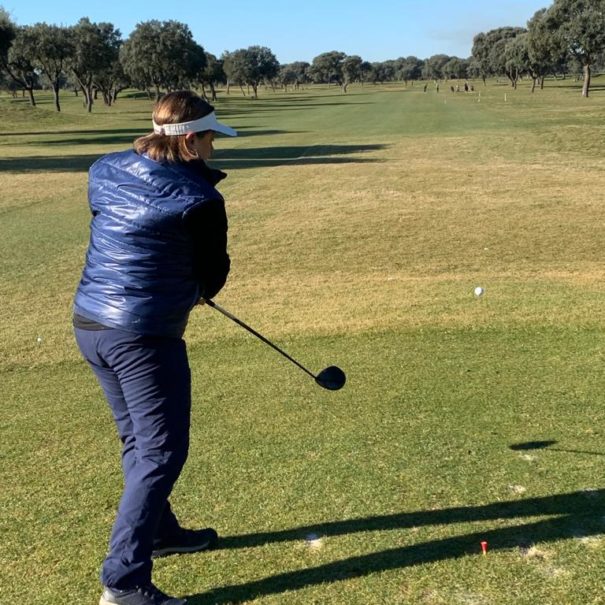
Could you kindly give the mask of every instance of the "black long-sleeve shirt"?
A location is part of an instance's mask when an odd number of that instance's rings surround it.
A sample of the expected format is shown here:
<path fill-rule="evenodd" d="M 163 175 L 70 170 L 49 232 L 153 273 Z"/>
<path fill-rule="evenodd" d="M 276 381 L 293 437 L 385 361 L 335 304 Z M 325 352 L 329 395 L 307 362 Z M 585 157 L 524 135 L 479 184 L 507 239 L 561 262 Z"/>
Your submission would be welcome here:
<path fill-rule="evenodd" d="M 227 220 L 223 201 L 217 200 L 210 200 L 188 213 L 185 219 L 185 227 L 189 233 L 193 244 L 192 250 L 194 274 L 199 284 L 201 297 L 209 299 L 213 298 L 222 288 L 225 284 L 230 267 L 230 258 L 227 252 Z"/>
<path fill-rule="evenodd" d="M 185 219 L 185 227 L 191 236 L 193 244 L 193 260 L 195 277 L 199 281 L 201 296 L 210 300 L 220 291 L 225 284 L 230 267 L 230 260 L 227 250 L 227 234 L 228 226 L 224 203 L 222 200 L 209 200 L 188 213 Z M 227 176 L 224 172 L 210 168 L 201 160 L 188 163 L 190 167 L 198 172 L 214 187 Z"/>

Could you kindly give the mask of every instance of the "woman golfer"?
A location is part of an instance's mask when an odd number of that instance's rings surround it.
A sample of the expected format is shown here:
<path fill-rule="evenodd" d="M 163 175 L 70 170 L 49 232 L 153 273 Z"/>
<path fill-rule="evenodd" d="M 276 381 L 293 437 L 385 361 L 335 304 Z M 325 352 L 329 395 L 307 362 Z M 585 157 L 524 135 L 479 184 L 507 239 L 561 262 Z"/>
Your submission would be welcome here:
<path fill-rule="evenodd" d="M 74 302 L 75 337 L 81 352 L 97 377 L 112 410 L 122 444 L 123 492 L 101 574 L 104 589 L 99 605 L 181 605 L 186 601 L 168 596 L 151 584 L 152 556 L 204 550 L 215 546 L 219 537 L 213 529 L 189 530 L 181 528 L 167 501 L 188 455 L 191 398 L 190 373 L 183 335 L 190 311 L 200 300 L 213 298 L 225 284 L 230 264 L 227 248 L 227 223 L 224 200 L 215 187 L 226 174 L 209 168 L 204 162 L 212 155 L 215 132 L 236 136 L 237 132 L 217 121 L 212 106 L 190 91 L 169 93 L 156 104 L 153 114 L 153 133 L 135 140 L 134 149 L 101 157 L 89 170 L 89 201 L 92 217 L 86 262 Z"/>

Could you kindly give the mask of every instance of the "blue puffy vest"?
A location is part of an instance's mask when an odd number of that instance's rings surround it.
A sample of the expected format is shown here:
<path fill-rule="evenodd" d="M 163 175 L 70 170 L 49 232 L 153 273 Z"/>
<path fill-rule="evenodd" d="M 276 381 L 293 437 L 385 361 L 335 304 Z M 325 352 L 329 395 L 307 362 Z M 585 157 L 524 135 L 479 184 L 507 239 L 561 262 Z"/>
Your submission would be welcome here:
<path fill-rule="evenodd" d="M 107 326 L 142 334 L 179 337 L 184 333 L 190 311 L 200 298 L 199 285 L 194 276 L 191 249 L 191 239 L 184 225 L 184 218 L 191 209 L 209 200 L 223 200 L 217 190 L 184 164 L 158 163 L 131 150 L 101 157 L 91 168 L 89 174 L 89 202 L 92 214 L 89 245 L 85 265 L 74 303 L 74 313 Z"/>

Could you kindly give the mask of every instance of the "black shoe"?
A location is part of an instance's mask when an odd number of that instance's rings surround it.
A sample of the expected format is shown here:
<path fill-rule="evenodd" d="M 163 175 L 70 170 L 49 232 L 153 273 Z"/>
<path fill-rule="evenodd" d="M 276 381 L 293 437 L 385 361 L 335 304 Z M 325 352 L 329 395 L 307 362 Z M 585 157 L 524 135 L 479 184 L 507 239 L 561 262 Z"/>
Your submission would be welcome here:
<path fill-rule="evenodd" d="M 211 528 L 197 530 L 181 529 L 180 533 L 175 536 L 154 543 L 152 557 L 156 558 L 179 553 L 191 553 L 198 552 L 215 548 L 218 543 L 218 535 L 216 531 Z"/>
<path fill-rule="evenodd" d="M 112 588 L 105 588 L 100 600 L 99 605 L 186 605 L 186 600 L 168 596 L 151 584 L 149 586 L 136 588 L 129 590 L 120 590 Z"/>

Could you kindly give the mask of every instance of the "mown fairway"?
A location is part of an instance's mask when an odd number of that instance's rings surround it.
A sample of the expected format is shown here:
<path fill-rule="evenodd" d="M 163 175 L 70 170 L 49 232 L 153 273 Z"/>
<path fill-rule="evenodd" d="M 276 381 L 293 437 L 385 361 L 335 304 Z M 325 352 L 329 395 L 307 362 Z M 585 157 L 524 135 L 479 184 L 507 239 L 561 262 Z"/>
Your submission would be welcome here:
<path fill-rule="evenodd" d="M 155 564 L 157 585 L 198 605 L 220 603 L 486 605 L 580 605 L 605 603 L 605 462 L 603 196 L 605 189 L 605 78 L 597 78 L 591 98 L 581 99 L 575 82 L 553 82 L 531 96 L 526 82 L 516 92 L 495 81 L 469 95 L 411 87 L 357 87 L 346 95 L 324 88 L 262 94 L 258 101 L 221 92 L 217 115 L 241 131 L 239 139 L 217 139 L 216 165 L 230 172 L 223 189 L 228 205 L 233 272 L 218 301 L 316 371 L 335 363 L 348 373 L 347 387 L 335 394 L 320 389 L 300 371 L 210 308 L 193 311 L 187 336 L 194 379 L 193 439 L 189 462 L 173 496 L 173 505 L 186 526 L 214 526 L 225 537 L 220 551 L 162 559 Z M 86 169 L 100 154 L 124 148 L 149 128 L 150 101 L 124 96 L 111 110 L 98 106 L 87 116 L 78 99 L 63 95 L 64 113 L 56 115 L 47 96 L 36 110 L 5 96 L 0 102 L 0 330 L 1 395 L 0 602 L 20 604 L 97 603 L 100 590 L 97 577 L 120 492 L 119 443 L 99 388 L 78 354 L 71 334 L 70 307 L 87 243 Z M 310 548 L 305 539 L 311 533 L 322 537 L 322 548 Z M 541 449 L 511 449 L 511 445 L 554 442 Z M 488 540 L 488 556 L 481 556 L 480 541 Z M 478 284 L 486 289 L 481 299 L 472 294 Z"/>

